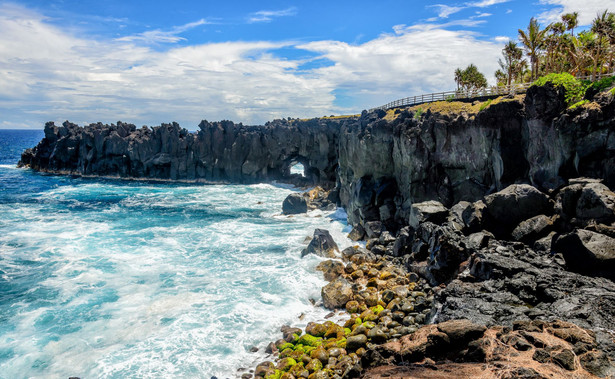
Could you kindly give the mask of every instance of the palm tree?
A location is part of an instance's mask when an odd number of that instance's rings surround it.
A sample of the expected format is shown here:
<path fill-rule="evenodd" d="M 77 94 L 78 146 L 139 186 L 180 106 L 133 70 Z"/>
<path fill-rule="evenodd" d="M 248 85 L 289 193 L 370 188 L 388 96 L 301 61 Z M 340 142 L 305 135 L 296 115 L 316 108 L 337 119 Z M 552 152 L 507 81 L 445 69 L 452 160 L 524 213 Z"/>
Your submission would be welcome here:
<path fill-rule="evenodd" d="M 544 38 L 546 29 L 541 30 L 539 24 L 536 19 L 532 17 L 528 26 L 527 32 L 520 29 L 518 31 L 519 35 L 519 39 L 524 46 L 529 57 L 532 71 L 531 80 L 534 80 L 538 75 L 539 54 L 544 44 Z"/>
<path fill-rule="evenodd" d="M 591 29 L 596 35 L 597 39 L 595 47 L 594 64 L 592 72 L 592 79 L 596 78 L 597 71 L 602 69 L 603 60 L 609 48 L 610 42 L 610 38 L 615 28 L 615 14 L 609 12 L 605 10 L 603 13 L 598 15 L 593 21 Z"/>
<path fill-rule="evenodd" d="M 520 70 L 519 68 L 522 66 L 521 62 L 523 55 L 522 49 L 518 47 L 516 42 L 509 41 L 502 50 L 505 61 L 499 60 L 499 64 L 506 76 L 506 85 L 510 86 L 513 81 L 518 77 Z"/>
<path fill-rule="evenodd" d="M 457 68 L 454 73 L 455 77 L 454 79 L 457 85 L 457 91 L 461 90 L 460 89 L 461 84 L 462 80 L 463 72 L 461 68 Z"/>
<path fill-rule="evenodd" d="M 561 16 L 562 21 L 565 25 L 566 26 L 566 30 L 571 31 L 572 36 L 574 36 L 574 28 L 579 25 L 578 24 L 578 12 L 574 12 L 566 14 L 565 14 Z"/>

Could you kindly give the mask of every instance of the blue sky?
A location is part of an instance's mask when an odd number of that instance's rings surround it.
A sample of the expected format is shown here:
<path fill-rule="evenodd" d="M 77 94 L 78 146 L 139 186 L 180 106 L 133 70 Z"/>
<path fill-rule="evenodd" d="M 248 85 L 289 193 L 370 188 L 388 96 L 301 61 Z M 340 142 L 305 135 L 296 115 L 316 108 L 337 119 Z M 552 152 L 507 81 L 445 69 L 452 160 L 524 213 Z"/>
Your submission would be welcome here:
<path fill-rule="evenodd" d="M 455 68 L 475 63 L 492 83 L 502 45 L 509 39 L 517 40 L 517 28 L 525 28 L 531 16 L 537 16 L 544 26 L 564 12 L 579 11 L 582 24 L 588 24 L 598 12 L 607 9 L 615 10 L 615 0 L 485 0 L 428 2 L 424 1 L 202 1 L 88 1 L 60 0 L 4 2 L 0 1 L 0 128 L 41 128 L 45 121 L 60 122 L 67 119 L 79 123 L 123 121 L 151 125 L 175 121 L 193 131 L 201 119 L 216 120 L 227 119 L 256 125 L 278 117 L 315 117 L 324 115 L 354 113 L 402 97 L 423 93 L 445 91 L 454 88 L 453 73 Z"/>

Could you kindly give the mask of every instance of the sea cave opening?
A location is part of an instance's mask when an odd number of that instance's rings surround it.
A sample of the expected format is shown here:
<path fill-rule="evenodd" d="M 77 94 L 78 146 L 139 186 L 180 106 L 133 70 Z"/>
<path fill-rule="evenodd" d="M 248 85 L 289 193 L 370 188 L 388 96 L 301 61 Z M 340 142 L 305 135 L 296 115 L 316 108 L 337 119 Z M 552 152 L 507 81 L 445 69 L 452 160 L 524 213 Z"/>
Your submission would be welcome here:
<path fill-rule="evenodd" d="M 293 175 L 299 175 L 303 177 L 305 177 L 305 166 L 301 163 L 298 162 L 296 163 L 290 167 L 290 174 Z"/>

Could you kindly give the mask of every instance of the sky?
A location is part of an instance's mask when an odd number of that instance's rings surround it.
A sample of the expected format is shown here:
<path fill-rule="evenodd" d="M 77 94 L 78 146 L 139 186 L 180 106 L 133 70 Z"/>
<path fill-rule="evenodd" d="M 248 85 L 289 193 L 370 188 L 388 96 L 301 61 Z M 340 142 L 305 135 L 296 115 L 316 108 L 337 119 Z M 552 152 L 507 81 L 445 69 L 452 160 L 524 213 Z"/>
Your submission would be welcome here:
<path fill-rule="evenodd" d="M 467 1 L 373 0 L 304 1 L 184 0 L 168 1 L 88 0 L 0 1 L 0 129 L 41 129 L 48 120 L 60 123 L 67 119 L 81 125 L 95 122 L 112 123 L 119 121 L 152 126 L 175 121 L 194 131 L 201 120 L 229 120 L 254 125 L 278 118 L 304 118 L 357 113 L 402 97 L 455 89 L 453 70 L 475 63 L 492 85 L 502 48 L 508 40 L 517 41 L 518 28 L 525 29 L 531 17 L 537 17 L 543 27 L 566 12 L 578 11 L 581 25 L 589 25 L 596 14 L 607 9 L 615 11 L 615 0 L 471 0 Z"/>

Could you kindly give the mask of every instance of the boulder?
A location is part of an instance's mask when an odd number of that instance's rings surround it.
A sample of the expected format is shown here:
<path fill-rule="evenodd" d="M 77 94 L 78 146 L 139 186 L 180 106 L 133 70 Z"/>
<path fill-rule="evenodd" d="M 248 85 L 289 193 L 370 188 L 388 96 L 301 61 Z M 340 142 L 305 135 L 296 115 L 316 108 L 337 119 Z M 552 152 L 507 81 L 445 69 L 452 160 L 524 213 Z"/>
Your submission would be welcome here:
<path fill-rule="evenodd" d="M 362 240 L 365 236 L 365 231 L 363 227 L 359 224 L 354 226 L 350 233 L 348 234 L 348 238 L 353 241 L 357 241 Z"/>
<path fill-rule="evenodd" d="M 283 202 L 282 207 L 282 211 L 284 215 L 288 215 L 306 213 L 307 211 L 307 202 L 304 196 L 300 194 L 296 193 L 292 193 L 287 196 Z"/>
<path fill-rule="evenodd" d="M 309 254 L 315 254 L 322 257 L 333 258 L 336 256 L 335 252 L 339 252 L 339 248 L 328 231 L 323 229 L 315 229 L 313 237 L 308 246 L 302 251 L 301 256 L 303 257 Z"/>
<path fill-rule="evenodd" d="M 316 270 L 323 272 L 325 280 L 329 281 L 329 282 L 334 280 L 338 277 L 341 276 L 344 271 L 345 266 L 342 262 L 335 260 L 326 260 L 317 265 Z"/>
<path fill-rule="evenodd" d="M 345 279 L 341 278 L 337 278 L 337 279 L 323 287 L 321 293 L 323 301 L 325 307 L 331 309 L 342 308 L 352 299 L 353 295 L 352 287 L 350 283 Z"/>
<path fill-rule="evenodd" d="M 438 330 L 446 334 L 452 344 L 462 345 L 466 345 L 471 341 L 478 339 L 482 337 L 487 328 L 482 325 L 477 325 L 466 319 L 460 320 L 452 320 L 441 323 L 437 326 Z"/>
<path fill-rule="evenodd" d="M 615 220 L 615 194 L 608 187 L 601 183 L 589 183 L 583 187 L 579 198 L 576 204 L 576 217 L 583 219 L 591 219 L 596 221 L 609 223 Z"/>
<path fill-rule="evenodd" d="M 487 225 L 489 230 L 495 233 L 508 233 L 521 222 L 538 215 L 551 213 L 553 208 L 548 196 L 532 186 L 524 184 L 513 184 L 503 190 L 485 197 L 486 212 L 492 222 Z"/>
<path fill-rule="evenodd" d="M 382 233 L 386 230 L 382 222 L 378 221 L 371 221 L 365 223 L 365 231 L 368 238 L 379 238 Z"/>
<path fill-rule="evenodd" d="M 411 213 L 409 220 L 409 225 L 414 228 L 417 228 L 420 223 L 427 221 L 437 224 L 443 223 L 446 219 L 448 215 L 448 209 L 440 202 L 433 200 L 424 202 L 412 204 Z"/>
<path fill-rule="evenodd" d="M 599 233 L 581 229 L 558 237 L 554 240 L 553 247 L 554 251 L 562 254 L 569 270 L 579 273 L 589 275 L 606 277 L 611 279 L 615 279 L 615 239 Z"/>
<path fill-rule="evenodd" d="M 551 231 L 553 224 L 551 218 L 544 215 L 538 215 L 522 222 L 512 231 L 511 235 L 515 240 L 525 242 L 535 241 L 547 235 Z"/>

